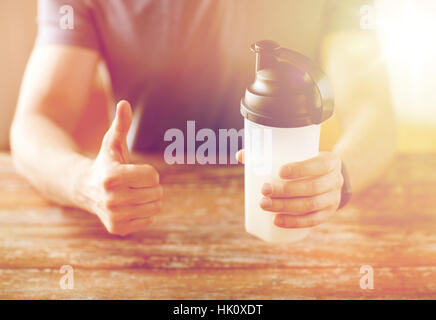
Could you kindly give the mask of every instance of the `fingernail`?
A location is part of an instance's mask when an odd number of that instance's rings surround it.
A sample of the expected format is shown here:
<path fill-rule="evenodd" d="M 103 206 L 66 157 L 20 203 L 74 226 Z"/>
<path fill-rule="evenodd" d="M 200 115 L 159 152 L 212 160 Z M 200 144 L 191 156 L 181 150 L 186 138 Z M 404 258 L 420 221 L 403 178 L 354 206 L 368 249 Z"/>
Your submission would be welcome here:
<path fill-rule="evenodd" d="M 283 226 L 285 222 L 285 220 L 283 216 L 281 215 L 276 215 L 275 217 L 275 221 L 274 221 L 277 226 Z"/>
<path fill-rule="evenodd" d="M 263 208 L 268 208 L 272 206 L 272 200 L 269 198 L 262 198 L 260 202 L 260 206 Z"/>
<path fill-rule="evenodd" d="M 264 183 L 261 189 L 262 194 L 267 195 L 273 194 L 272 193 L 272 185 L 269 183 Z"/>
<path fill-rule="evenodd" d="M 282 177 L 289 177 L 291 174 L 291 168 L 290 170 L 289 166 L 282 166 L 279 171 L 279 175 Z"/>

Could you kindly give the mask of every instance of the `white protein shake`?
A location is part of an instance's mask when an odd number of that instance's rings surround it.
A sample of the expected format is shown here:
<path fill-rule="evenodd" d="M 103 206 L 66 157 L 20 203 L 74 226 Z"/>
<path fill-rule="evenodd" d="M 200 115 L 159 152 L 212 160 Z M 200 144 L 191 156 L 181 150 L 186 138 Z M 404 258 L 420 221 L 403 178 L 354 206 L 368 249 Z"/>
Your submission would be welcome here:
<path fill-rule="evenodd" d="M 245 227 L 247 232 L 264 240 L 270 242 L 293 242 L 303 239 L 308 233 L 311 228 L 288 229 L 277 227 L 273 222 L 275 214 L 270 212 L 265 211 L 260 207 L 259 202 L 262 197 L 261 190 L 262 185 L 266 182 L 270 182 L 276 179 L 280 179 L 278 173 L 281 166 L 287 163 L 301 161 L 314 157 L 318 154 L 318 150 L 320 133 L 320 125 L 312 125 L 304 127 L 294 128 L 273 128 L 260 125 L 245 119 L 244 121 L 245 147 Z"/>
<path fill-rule="evenodd" d="M 294 51 L 281 47 L 275 42 L 266 40 L 254 43 L 251 48 L 256 54 L 256 74 L 255 81 L 247 87 L 245 94 L 241 101 L 241 113 L 244 117 L 245 179 L 245 227 L 247 232 L 259 238 L 269 242 L 293 242 L 303 239 L 309 232 L 311 228 L 285 228 L 277 227 L 274 223 L 275 213 L 263 210 L 260 206 L 260 201 L 263 196 L 261 190 L 264 183 L 280 179 L 278 174 L 281 167 L 286 164 L 303 161 L 318 155 L 321 123 L 330 117 L 333 112 L 333 94 L 329 81 L 322 71 L 306 57 Z"/>

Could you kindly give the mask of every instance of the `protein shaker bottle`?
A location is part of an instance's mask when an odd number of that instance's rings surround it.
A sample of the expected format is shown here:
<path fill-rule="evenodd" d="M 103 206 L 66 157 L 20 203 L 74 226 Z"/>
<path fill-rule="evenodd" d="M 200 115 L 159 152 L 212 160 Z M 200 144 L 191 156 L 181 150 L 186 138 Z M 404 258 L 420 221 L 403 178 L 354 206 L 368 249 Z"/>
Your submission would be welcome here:
<path fill-rule="evenodd" d="M 263 40 L 252 45 L 250 49 L 256 53 L 256 73 L 255 80 L 246 90 L 245 95 L 241 101 L 241 112 L 244 117 L 245 181 L 245 226 L 247 232 L 269 242 L 291 242 L 300 240 L 305 237 L 310 229 L 289 229 L 277 227 L 274 223 L 274 213 L 265 211 L 260 207 L 259 202 L 262 197 L 261 188 L 264 183 L 279 179 L 278 171 L 281 166 L 287 163 L 301 161 L 314 157 L 319 153 L 320 124 L 333 114 L 333 92 L 326 76 L 312 61 L 300 53 L 281 47 L 278 43 L 268 40 Z"/>

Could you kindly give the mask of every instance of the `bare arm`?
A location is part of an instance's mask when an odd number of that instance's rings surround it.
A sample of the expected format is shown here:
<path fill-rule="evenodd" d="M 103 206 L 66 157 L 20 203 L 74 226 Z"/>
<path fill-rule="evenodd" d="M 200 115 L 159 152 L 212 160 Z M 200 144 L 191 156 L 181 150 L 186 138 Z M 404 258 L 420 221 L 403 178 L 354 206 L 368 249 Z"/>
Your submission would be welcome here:
<path fill-rule="evenodd" d="M 59 46 L 43 46 L 35 48 L 29 60 L 23 80 L 16 113 L 11 131 L 11 146 L 14 163 L 18 170 L 27 178 L 49 199 L 64 205 L 74 206 L 77 202 L 77 192 L 75 183 L 83 170 L 83 166 L 89 165 L 90 160 L 82 155 L 71 135 L 73 131 L 81 111 L 84 106 L 95 75 L 98 58 L 98 52 L 85 49 Z"/>
<path fill-rule="evenodd" d="M 375 36 L 361 31 L 363 32 L 348 32 L 333 34 L 326 39 L 323 50 L 323 58 L 326 70 L 333 84 L 335 93 L 335 108 L 342 127 L 342 136 L 334 148 L 333 152 L 339 155 L 344 162 L 349 175 L 353 191 L 356 192 L 366 187 L 377 178 L 392 158 L 394 154 L 396 146 L 395 118 L 390 99 L 390 90 L 384 62 Z"/>
<path fill-rule="evenodd" d="M 65 46 L 43 46 L 35 48 L 29 61 L 22 84 L 17 110 L 11 131 L 11 143 L 13 160 L 16 167 L 42 194 L 51 200 L 63 205 L 79 207 L 97 215 L 110 233 L 123 235 L 141 230 L 151 222 L 151 217 L 161 209 L 162 188 L 159 184 L 159 175 L 151 165 L 130 165 L 126 141 L 126 137 L 131 124 L 131 107 L 125 100 L 118 103 L 116 116 L 105 136 L 99 152 L 95 160 L 85 157 L 72 137 L 81 111 L 85 105 L 95 74 L 99 55 L 91 50 Z"/>

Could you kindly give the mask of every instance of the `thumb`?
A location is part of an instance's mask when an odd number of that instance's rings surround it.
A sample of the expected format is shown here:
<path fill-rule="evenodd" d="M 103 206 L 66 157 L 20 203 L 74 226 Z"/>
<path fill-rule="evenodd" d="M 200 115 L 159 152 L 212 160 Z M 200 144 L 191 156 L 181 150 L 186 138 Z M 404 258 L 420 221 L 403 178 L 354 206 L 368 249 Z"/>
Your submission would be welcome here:
<path fill-rule="evenodd" d="M 122 100 L 117 103 L 116 113 L 115 117 L 103 140 L 102 149 L 111 159 L 112 160 L 122 163 L 129 163 L 129 157 L 126 139 L 129 130 L 131 125 L 132 119 L 132 112 L 130 104 L 126 100 Z"/>
<path fill-rule="evenodd" d="M 238 151 L 235 155 L 236 158 L 238 162 L 244 164 L 244 149 L 242 149 Z"/>

